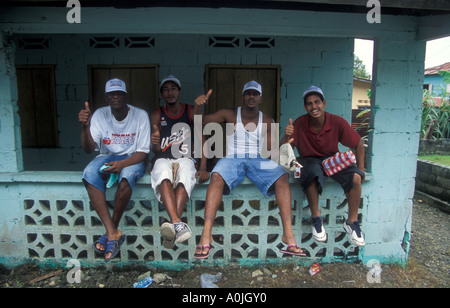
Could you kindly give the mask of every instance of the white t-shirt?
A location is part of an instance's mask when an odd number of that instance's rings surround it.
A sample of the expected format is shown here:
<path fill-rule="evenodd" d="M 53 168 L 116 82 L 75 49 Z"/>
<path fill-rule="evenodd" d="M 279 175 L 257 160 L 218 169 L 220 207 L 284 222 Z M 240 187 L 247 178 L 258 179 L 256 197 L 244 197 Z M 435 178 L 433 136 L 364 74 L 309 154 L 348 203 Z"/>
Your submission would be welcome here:
<path fill-rule="evenodd" d="M 136 152 L 150 153 L 150 122 L 148 114 L 145 110 L 129 105 L 128 106 L 128 115 L 123 121 L 117 121 L 113 115 L 109 106 L 100 108 L 95 111 L 91 119 L 90 130 L 93 139 L 96 143 L 96 151 L 100 151 L 100 155 L 130 155 Z"/>

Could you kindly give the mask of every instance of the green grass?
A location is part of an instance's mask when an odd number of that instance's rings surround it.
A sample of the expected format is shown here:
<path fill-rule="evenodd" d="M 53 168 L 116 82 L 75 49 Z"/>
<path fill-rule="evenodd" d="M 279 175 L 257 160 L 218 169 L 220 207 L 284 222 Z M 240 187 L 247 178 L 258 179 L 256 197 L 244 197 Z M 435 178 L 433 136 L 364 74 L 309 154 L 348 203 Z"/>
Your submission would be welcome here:
<path fill-rule="evenodd" d="M 443 155 L 434 154 L 430 155 L 421 155 L 420 154 L 419 159 L 421 159 L 434 162 L 443 165 L 450 166 L 450 155 Z"/>

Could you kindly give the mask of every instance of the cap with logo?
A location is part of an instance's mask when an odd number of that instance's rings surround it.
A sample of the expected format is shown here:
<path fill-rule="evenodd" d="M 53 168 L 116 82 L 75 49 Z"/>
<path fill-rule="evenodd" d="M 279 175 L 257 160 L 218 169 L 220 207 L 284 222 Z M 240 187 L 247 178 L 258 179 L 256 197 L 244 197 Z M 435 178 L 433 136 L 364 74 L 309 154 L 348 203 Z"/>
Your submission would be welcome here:
<path fill-rule="evenodd" d="M 174 76 L 172 75 L 170 75 L 166 77 L 161 81 L 160 86 L 160 92 L 164 84 L 165 83 L 169 81 L 171 81 L 178 85 L 178 86 L 181 90 L 181 84 L 179 80 Z"/>
<path fill-rule="evenodd" d="M 261 85 L 257 82 L 252 80 L 245 84 L 242 91 L 242 93 L 243 95 L 245 91 L 248 90 L 252 89 L 258 91 L 262 96 L 262 89 Z"/>
<path fill-rule="evenodd" d="M 315 86 L 310 86 L 308 89 L 307 88 L 303 94 L 303 98 L 304 100 L 306 96 L 311 93 L 318 93 L 322 95 L 323 98 L 324 96 L 323 92 L 319 87 Z"/>
<path fill-rule="evenodd" d="M 106 83 L 105 88 L 105 93 L 107 93 L 117 91 L 121 91 L 127 93 L 126 89 L 126 85 L 125 82 L 117 78 L 115 78 L 110 80 L 109 79 Z"/>

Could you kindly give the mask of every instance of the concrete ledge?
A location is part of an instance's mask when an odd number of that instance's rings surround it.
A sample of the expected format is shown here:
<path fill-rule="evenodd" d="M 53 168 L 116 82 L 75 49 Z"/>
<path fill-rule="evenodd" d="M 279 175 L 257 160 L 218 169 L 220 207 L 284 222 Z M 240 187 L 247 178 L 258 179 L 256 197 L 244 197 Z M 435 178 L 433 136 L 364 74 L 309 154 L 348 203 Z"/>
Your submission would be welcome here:
<path fill-rule="evenodd" d="M 82 171 L 23 171 L 16 173 L 0 173 L 0 183 L 12 183 L 16 182 L 25 183 L 80 183 L 82 179 Z M 149 174 L 145 174 L 142 178 L 138 180 L 137 184 L 151 184 L 151 178 Z M 366 173 L 365 178 L 365 182 L 370 181 L 373 175 Z M 252 182 L 246 177 L 242 183 L 243 184 L 251 184 Z M 290 175 L 290 183 L 294 183 L 295 179 Z M 208 185 L 209 181 L 204 183 L 198 185 Z M 327 181 L 332 181 L 331 179 L 327 179 Z"/>

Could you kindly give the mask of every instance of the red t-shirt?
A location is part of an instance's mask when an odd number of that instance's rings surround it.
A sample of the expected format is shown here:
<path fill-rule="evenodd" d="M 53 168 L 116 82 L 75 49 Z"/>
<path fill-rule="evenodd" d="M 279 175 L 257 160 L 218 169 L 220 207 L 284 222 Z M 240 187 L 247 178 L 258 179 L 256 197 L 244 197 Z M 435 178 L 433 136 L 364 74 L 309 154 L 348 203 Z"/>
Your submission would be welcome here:
<path fill-rule="evenodd" d="M 333 155 L 339 151 L 338 143 L 350 148 L 355 148 L 362 137 L 352 128 L 344 118 L 325 112 L 325 121 L 322 129 L 320 132 L 316 132 L 311 125 L 311 120 L 308 114 L 301 116 L 295 120 L 293 124 L 294 128 L 294 133 L 292 137 L 294 138 L 293 144 L 296 146 L 301 157 L 306 157 L 310 156 L 317 157 L 328 157 Z"/>

